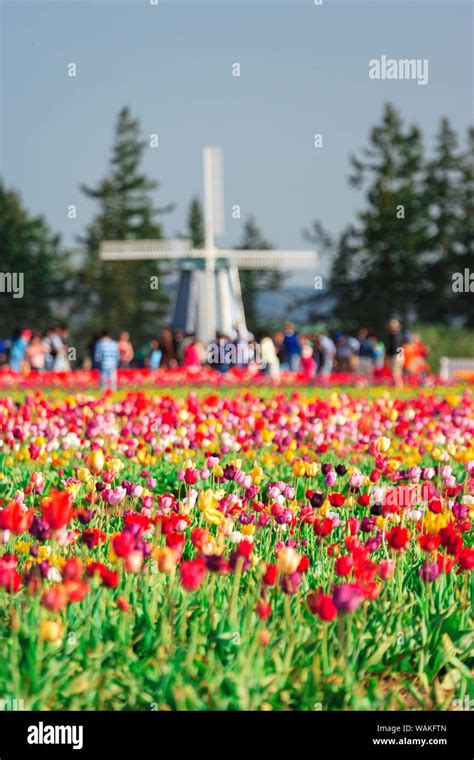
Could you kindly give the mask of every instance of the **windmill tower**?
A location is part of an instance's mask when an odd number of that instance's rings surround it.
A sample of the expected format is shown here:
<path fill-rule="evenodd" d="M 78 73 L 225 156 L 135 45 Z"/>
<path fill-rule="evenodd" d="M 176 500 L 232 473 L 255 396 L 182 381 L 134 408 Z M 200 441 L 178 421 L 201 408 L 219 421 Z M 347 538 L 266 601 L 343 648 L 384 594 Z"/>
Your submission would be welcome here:
<path fill-rule="evenodd" d="M 216 247 L 214 239 L 224 233 L 222 151 L 219 147 L 205 147 L 203 151 L 203 177 L 205 244 L 203 249 L 193 249 L 190 240 L 143 240 L 103 241 L 100 247 L 100 258 L 107 261 L 142 260 L 171 260 L 179 262 L 180 274 L 171 323 L 173 329 L 179 328 L 189 333 L 195 332 L 201 342 L 207 343 L 215 337 L 216 331 L 229 335 L 237 322 L 245 326 L 245 319 L 238 269 L 275 270 L 316 269 L 319 259 L 317 252 L 305 250 L 224 250 Z"/>

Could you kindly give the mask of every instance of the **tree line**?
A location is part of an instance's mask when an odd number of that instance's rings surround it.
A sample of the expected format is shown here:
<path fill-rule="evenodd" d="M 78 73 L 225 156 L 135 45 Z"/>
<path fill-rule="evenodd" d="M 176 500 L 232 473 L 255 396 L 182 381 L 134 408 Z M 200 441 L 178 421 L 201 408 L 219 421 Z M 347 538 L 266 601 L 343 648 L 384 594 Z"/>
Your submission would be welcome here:
<path fill-rule="evenodd" d="M 362 193 L 363 203 L 355 221 L 347 225 L 336 239 L 327 233 L 320 221 L 315 221 L 305 237 L 331 260 L 331 273 L 323 291 L 312 296 L 314 317 L 318 319 L 320 304 L 329 296 L 337 323 L 348 327 L 364 323 L 379 330 L 392 314 L 408 322 L 463 324 L 474 328 L 474 300 L 471 292 L 453 291 L 453 275 L 474 266 L 472 256 L 474 221 L 472 204 L 474 185 L 474 128 L 469 130 L 464 144 L 445 117 L 441 120 L 433 149 L 428 154 L 421 130 L 416 125 L 406 126 L 393 104 L 386 104 L 380 123 L 371 130 L 367 147 L 357 156 L 350 156 L 349 184 Z M 24 207 L 20 194 L 0 181 L 0 257 L 2 272 L 24 272 L 24 298 L 17 299 L 0 295 L 0 322 L 4 336 L 16 327 L 29 326 L 42 330 L 59 317 L 84 334 L 99 330 L 105 323 L 113 331 L 126 326 L 137 341 L 150 339 L 165 320 L 170 300 L 165 288 L 150 289 L 150 278 L 158 276 L 161 283 L 172 267 L 162 261 L 106 262 L 99 260 L 99 242 L 108 239 L 163 239 L 163 220 L 174 204 L 155 206 L 154 196 L 160 184 L 145 175 L 142 164 L 149 143 L 141 136 L 140 122 L 124 107 L 118 115 L 107 174 L 93 187 L 81 185 L 82 193 L 96 203 L 96 212 L 78 240 L 80 256 L 66 247 L 42 216 L 32 216 Z M 284 280 L 280 272 L 241 272 L 243 298 L 249 325 L 254 330 L 266 317 L 258 313 L 258 291 L 281 288 Z M 194 198 L 189 209 L 186 234 L 197 248 L 204 245 L 203 215 L 199 199 Z M 271 248 L 252 216 L 246 222 L 238 248 Z"/>

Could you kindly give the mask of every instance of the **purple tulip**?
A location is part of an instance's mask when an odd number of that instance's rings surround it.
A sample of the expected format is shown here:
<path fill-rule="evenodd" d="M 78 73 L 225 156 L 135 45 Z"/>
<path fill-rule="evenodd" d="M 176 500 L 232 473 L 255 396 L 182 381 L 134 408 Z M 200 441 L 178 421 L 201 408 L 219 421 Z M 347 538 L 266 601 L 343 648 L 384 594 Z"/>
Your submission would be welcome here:
<path fill-rule="evenodd" d="M 439 575 L 441 571 L 438 564 L 434 562 L 425 561 L 419 569 L 419 573 L 424 582 L 434 582 Z"/>
<path fill-rule="evenodd" d="M 296 572 L 283 576 L 280 581 L 280 585 L 283 591 L 288 594 L 295 594 L 298 588 L 301 583 L 302 578 L 300 573 L 296 571 Z"/>
<path fill-rule="evenodd" d="M 339 612 L 346 613 L 352 613 L 358 608 L 363 601 L 364 598 L 357 584 L 343 584 L 334 586 L 332 596 L 333 602 Z"/>
<path fill-rule="evenodd" d="M 467 518 L 469 514 L 470 509 L 467 505 L 458 503 L 457 502 L 453 505 L 452 512 L 456 519 L 463 520 Z"/>

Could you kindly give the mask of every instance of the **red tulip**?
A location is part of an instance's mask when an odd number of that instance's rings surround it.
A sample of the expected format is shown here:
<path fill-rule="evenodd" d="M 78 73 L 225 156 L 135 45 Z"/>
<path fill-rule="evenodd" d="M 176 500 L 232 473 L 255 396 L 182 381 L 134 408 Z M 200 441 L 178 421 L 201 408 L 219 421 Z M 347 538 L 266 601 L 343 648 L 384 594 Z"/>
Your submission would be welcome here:
<path fill-rule="evenodd" d="M 348 555 L 345 555 L 338 558 L 335 563 L 335 570 L 336 574 L 343 577 L 349 575 L 354 565 L 354 561 L 352 556 Z"/>
<path fill-rule="evenodd" d="M 122 596 L 117 597 L 117 605 L 121 611 L 126 612 L 130 610 L 130 606 L 126 599 Z"/>
<path fill-rule="evenodd" d="M 185 561 L 181 563 L 180 568 L 181 584 L 185 590 L 196 590 L 202 582 L 206 573 L 206 563 L 201 559 L 199 558 L 194 560 Z"/>
<path fill-rule="evenodd" d="M 265 620 L 269 618 L 271 614 L 272 610 L 271 609 L 271 605 L 267 602 L 261 599 L 257 602 L 256 612 L 259 618 Z"/>
<path fill-rule="evenodd" d="M 0 585 L 4 587 L 7 592 L 17 592 L 20 588 L 22 576 L 17 571 L 17 559 L 15 555 L 5 554 L 0 557 Z"/>
<path fill-rule="evenodd" d="M 80 581 L 83 571 L 83 563 L 81 559 L 77 557 L 70 557 L 65 563 L 62 569 L 62 576 L 64 581 L 73 581 L 75 582 Z"/>
<path fill-rule="evenodd" d="M 337 609 L 331 597 L 331 596 L 322 593 L 318 590 L 309 593 L 307 599 L 309 607 L 312 613 L 318 615 L 322 620 L 329 621 L 334 620 L 337 615 Z"/>
<path fill-rule="evenodd" d="M 185 471 L 184 476 L 184 480 L 186 484 L 191 485 L 195 484 L 197 482 L 198 476 L 198 470 L 195 468 L 187 468 Z"/>
<path fill-rule="evenodd" d="M 102 583 L 105 587 L 114 588 L 118 587 L 119 580 L 119 576 L 118 572 L 106 569 L 101 574 Z"/>
<path fill-rule="evenodd" d="M 314 533 L 320 536 L 325 536 L 329 535 L 332 529 L 333 525 L 332 520 L 328 518 L 324 518 L 321 520 L 313 522 L 313 529 Z"/>
<path fill-rule="evenodd" d="M 65 584 L 65 589 L 68 595 L 68 602 L 79 602 L 83 600 L 87 594 L 89 590 L 89 586 L 87 582 L 78 580 L 80 581 L 67 581 Z"/>
<path fill-rule="evenodd" d="M 46 590 L 43 595 L 41 600 L 41 604 L 48 609 L 55 612 L 64 609 L 68 602 L 68 593 L 63 585 L 57 585 Z"/>
<path fill-rule="evenodd" d="M 439 546 L 440 540 L 440 535 L 422 534 L 418 539 L 421 549 L 427 552 L 433 552 Z"/>
<path fill-rule="evenodd" d="M 399 526 L 395 526 L 385 535 L 389 544 L 393 549 L 401 550 L 405 549 L 408 544 L 410 538 L 410 534 L 408 530 Z"/>
<path fill-rule="evenodd" d="M 66 491 L 61 492 L 53 488 L 49 496 L 42 499 L 41 504 L 43 511 L 43 517 L 48 526 L 54 530 L 59 530 L 65 527 L 71 519 L 73 511 L 71 495 Z"/>
<path fill-rule="evenodd" d="M 443 510 L 443 506 L 440 500 L 435 498 L 429 501 L 428 506 L 431 512 L 438 514 L 442 512 Z"/>
<path fill-rule="evenodd" d="M 31 527 L 34 516 L 32 511 L 15 501 L 11 501 L 5 509 L 0 510 L 0 529 L 9 530 L 14 533 L 19 534 L 26 532 Z"/>
<path fill-rule="evenodd" d="M 457 530 L 453 529 L 450 524 L 447 528 L 442 528 L 439 532 L 442 546 L 446 547 L 447 552 L 453 556 L 456 556 L 461 550 L 463 546 L 463 539 Z"/>
<path fill-rule="evenodd" d="M 113 550 L 118 557 L 127 557 L 133 549 L 135 542 L 135 538 L 130 530 L 126 530 L 121 533 L 114 536 L 112 540 L 112 544 Z"/>
<path fill-rule="evenodd" d="M 278 570 L 276 564 L 268 564 L 262 579 L 265 584 L 269 586 L 273 586 L 277 580 Z"/>
<path fill-rule="evenodd" d="M 466 547 L 461 550 L 458 556 L 458 564 L 462 570 L 472 570 L 474 567 L 474 548 L 470 547 Z"/>
<path fill-rule="evenodd" d="M 303 556 L 301 559 L 299 564 L 297 570 L 300 573 L 305 573 L 308 568 L 310 564 L 310 558 L 307 556 Z"/>

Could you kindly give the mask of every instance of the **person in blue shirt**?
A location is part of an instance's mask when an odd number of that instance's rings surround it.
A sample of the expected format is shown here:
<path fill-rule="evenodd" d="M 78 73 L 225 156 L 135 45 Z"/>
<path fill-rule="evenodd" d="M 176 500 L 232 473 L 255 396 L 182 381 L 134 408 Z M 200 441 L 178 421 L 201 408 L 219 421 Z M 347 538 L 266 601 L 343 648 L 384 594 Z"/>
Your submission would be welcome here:
<path fill-rule="evenodd" d="M 373 337 L 366 328 L 361 328 L 358 332 L 357 337 L 359 341 L 359 364 L 358 369 L 360 374 L 366 377 L 372 377 L 375 366 L 375 351 Z"/>
<path fill-rule="evenodd" d="M 100 371 L 100 383 L 102 388 L 108 388 L 115 390 L 117 386 L 117 370 L 120 360 L 120 353 L 117 341 L 113 340 L 107 330 L 103 330 L 102 335 L 95 347 L 95 354 L 94 359 L 96 364 Z"/>
<path fill-rule="evenodd" d="M 283 345 L 288 364 L 291 371 L 297 372 L 300 368 L 301 346 L 298 335 L 295 331 L 293 323 L 287 322 L 284 326 L 284 334 Z"/>
<path fill-rule="evenodd" d="M 155 340 L 151 342 L 151 350 L 149 359 L 149 363 L 150 369 L 155 370 L 160 368 L 162 357 L 162 352 L 159 346 L 159 341 Z"/>
<path fill-rule="evenodd" d="M 9 369 L 14 372 L 19 372 L 22 370 L 25 354 L 31 335 L 31 331 L 25 330 L 15 330 L 12 336 L 9 359 Z"/>

